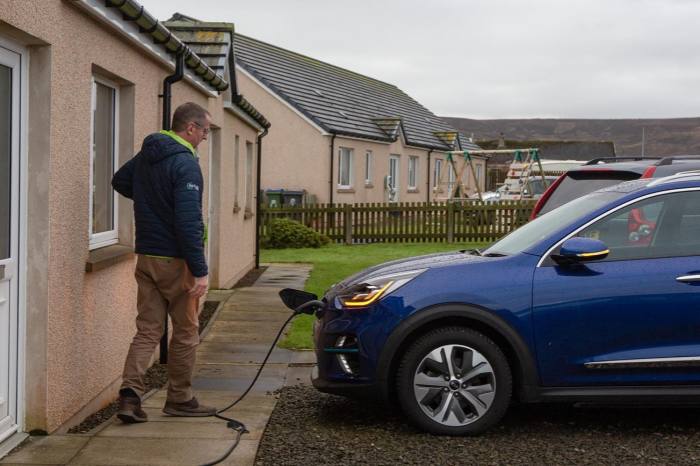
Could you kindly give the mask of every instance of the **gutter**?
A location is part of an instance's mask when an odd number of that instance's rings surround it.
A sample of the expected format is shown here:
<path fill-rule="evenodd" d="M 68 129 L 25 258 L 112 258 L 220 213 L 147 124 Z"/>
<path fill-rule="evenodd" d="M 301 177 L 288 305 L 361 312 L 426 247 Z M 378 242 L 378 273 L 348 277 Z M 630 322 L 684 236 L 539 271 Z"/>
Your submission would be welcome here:
<path fill-rule="evenodd" d="M 255 269 L 259 269 L 260 265 L 260 234 L 262 210 L 261 206 L 262 202 L 261 189 L 261 174 L 262 152 L 262 139 L 268 134 L 269 124 L 264 130 L 264 131 L 257 136 L 257 156 L 256 179 L 256 211 L 255 234 Z"/>
<path fill-rule="evenodd" d="M 211 88 L 217 91 L 224 91 L 229 87 L 229 83 L 220 76 L 186 45 L 181 41 L 167 28 L 145 10 L 143 6 L 133 0 L 104 0 L 104 5 L 108 8 L 113 8 L 121 14 L 124 22 L 132 22 L 138 26 L 140 33 L 148 35 L 155 44 L 162 45 L 166 52 L 172 54 L 185 53 L 185 66 Z M 81 2 L 84 6 L 92 7 L 91 2 Z"/>

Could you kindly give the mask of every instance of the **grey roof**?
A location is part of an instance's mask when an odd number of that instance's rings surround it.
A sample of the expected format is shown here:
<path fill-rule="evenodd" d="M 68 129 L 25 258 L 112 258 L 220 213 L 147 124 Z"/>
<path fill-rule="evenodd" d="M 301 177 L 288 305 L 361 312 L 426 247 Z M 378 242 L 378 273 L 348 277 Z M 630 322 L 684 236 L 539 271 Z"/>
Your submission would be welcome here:
<path fill-rule="evenodd" d="M 457 132 L 454 128 L 395 86 L 249 37 L 236 33 L 234 43 L 236 63 L 324 130 L 330 133 L 383 141 L 395 141 L 400 128 L 408 145 L 440 150 L 456 149 L 433 133 L 438 132 Z M 462 149 L 479 147 L 462 137 L 459 141 L 466 145 Z"/>

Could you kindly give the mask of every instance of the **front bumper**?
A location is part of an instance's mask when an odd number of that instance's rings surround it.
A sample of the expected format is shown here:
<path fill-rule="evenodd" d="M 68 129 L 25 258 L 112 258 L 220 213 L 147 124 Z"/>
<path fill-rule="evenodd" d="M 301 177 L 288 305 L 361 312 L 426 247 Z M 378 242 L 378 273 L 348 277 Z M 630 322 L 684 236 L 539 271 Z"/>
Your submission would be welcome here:
<path fill-rule="evenodd" d="M 365 383 L 354 381 L 349 382 L 331 381 L 321 378 L 319 374 L 318 365 L 312 369 L 311 381 L 314 387 L 321 392 L 337 395 L 347 396 L 353 398 L 373 398 L 377 395 L 378 389 L 373 383 Z"/>
<path fill-rule="evenodd" d="M 312 384 L 319 390 L 323 392 L 354 397 L 376 396 L 380 393 L 376 376 L 376 365 L 385 336 L 386 324 L 386 312 L 380 304 L 363 309 L 340 309 L 330 306 L 317 313 L 317 319 L 314 323 L 314 343 L 317 360 L 317 365 L 312 374 Z"/>

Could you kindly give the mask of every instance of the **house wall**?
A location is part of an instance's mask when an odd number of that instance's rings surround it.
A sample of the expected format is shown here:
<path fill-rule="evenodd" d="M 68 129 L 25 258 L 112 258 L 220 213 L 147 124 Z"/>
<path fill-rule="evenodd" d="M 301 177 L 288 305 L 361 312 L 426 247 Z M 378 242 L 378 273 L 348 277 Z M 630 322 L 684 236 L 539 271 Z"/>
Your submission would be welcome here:
<path fill-rule="evenodd" d="M 219 207 L 215 213 L 220 216 L 216 230 L 209 232 L 214 256 L 213 261 L 217 263 L 216 274 L 212 273 L 212 287 L 221 288 L 230 288 L 243 274 L 254 266 L 255 258 L 255 214 L 256 198 L 250 202 L 253 209 L 249 211 L 245 210 L 246 184 L 246 143 L 253 144 L 253 165 L 251 169 L 255 183 L 257 151 L 257 134 L 254 129 L 244 124 L 230 112 L 226 111 L 222 115 L 225 129 L 222 133 L 222 141 L 220 159 L 220 167 L 218 179 L 214 181 Z M 236 173 L 236 137 L 238 137 L 238 173 Z M 253 195 L 257 194 L 253 189 Z"/>
<path fill-rule="evenodd" d="M 257 84 L 243 72 L 237 72 L 239 90 L 249 101 L 254 102 L 256 107 L 272 124 L 268 134 L 262 141 L 262 165 L 261 186 L 263 190 L 280 188 L 292 190 L 297 189 L 306 189 L 308 193 L 316 196 L 319 202 L 328 202 L 328 175 L 330 167 L 330 136 L 324 137 L 321 132 L 272 95 Z"/>
<path fill-rule="evenodd" d="M 29 180 L 35 174 L 46 183 L 28 183 L 27 303 L 26 308 L 28 346 L 24 349 L 26 386 L 24 430 L 53 430 L 79 422 L 81 417 L 112 400 L 116 394 L 127 349 L 135 331 L 136 287 L 133 276 L 135 261 L 134 256 L 97 271 L 86 273 L 86 264 L 92 256 L 89 249 L 89 167 L 91 116 L 91 80 L 94 73 L 117 82 L 127 99 L 120 110 L 129 114 L 120 121 L 120 163 L 124 162 L 138 151 L 144 137 L 160 128 L 161 90 L 163 78 L 172 72 L 68 2 L 50 1 L 0 0 L 0 33 L 30 46 L 29 107 Z M 220 223 L 222 236 L 243 238 L 234 250 L 215 251 L 221 265 L 217 271 L 219 283 L 229 283 L 250 269 L 253 250 L 253 228 L 229 210 Z M 222 144 L 230 143 L 227 133 L 237 131 L 254 141 L 254 131 L 240 120 L 223 114 L 221 98 L 211 98 L 183 80 L 173 86 L 173 109 L 185 101 L 192 101 L 210 109 L 215 125 L 222 129 Z M 133 245 L 133 216 L 129 202 L 120 197 L 120 242 Z M 208 142 L 198 148 L 206 187 L 209 177 Z M 31 296 L 35 288 L 40 296 Z"/>
<path fill-rule="evenodd" d="M 333 141 L 333 178 L 330 184 L 330 148 L 332 137 L 308 121 L 242 71 L 238 76 L 238 84 L 240 89 L 272 123 L 269 135 L 265 137 L 262 147 L 263 156 L 262 169 L 262 189 L 306 190 L 319 203 L 330 202 L 330 185 L 333 190 L 333 203 L 384 202 L 388 200 L 384 181 L 389 171 L 389 156 L 395 154 L 400 156 L 399 202 L 425 202 L 428 198 L 432 201 L 446 196 L 446 193 L 433 191 L 432 178 L 429 190 L 426 183 L 428 174 L 432 177 L 433 161 L 437 158 L 444 158 L 444 153 L 434 151 L 431 155 L 430 173 L 428 173 L 428 150 L 406 146 L 402 137 L 392 143 L 388 143 L 337 136 Z M 353 184 L 351 189 L 338 188 L 339 151 L 340 147 L 353 149 Z M 410 156 L 419 156 L 416 189 L 408 190 L 408 160 Z M 365 154 L 367 150 L 372 150 L 374 161 L 372 183 L 365 185 Z M 474 163 L 481 166 L 480 187 L 485 186 L 485 160 L 474 157 Z M 475 192 L 473 179 L 469 178 L 467 184 L 471 192 Z M 446 171 L 443 179 L 447 181 Z M 443 164 L 443 171 L 448 166 Z"/>

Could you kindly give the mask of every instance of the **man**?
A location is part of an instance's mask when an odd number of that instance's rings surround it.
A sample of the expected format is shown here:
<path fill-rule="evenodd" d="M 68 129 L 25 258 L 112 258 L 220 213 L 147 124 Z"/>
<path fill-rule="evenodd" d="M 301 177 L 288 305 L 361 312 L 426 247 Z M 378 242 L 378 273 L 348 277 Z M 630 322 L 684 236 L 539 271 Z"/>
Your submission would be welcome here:
<path fill-rule="evenodd" d="M 168 373 L 169 383 L 164 413 L 177 416 L 210 416 L 216 409 L 200 405 L 192 393 L 191 382 L 195 361 L 196 348 L 199 342 L 198 327 L 198 300 L 206 293 L 208 286 L 208 271 L 204 253 L 204 226 L 202 218 L 202 197 L 203 179 L 195 148 L 208 137 L 211 119 L 207 111 L 195 103 L 185 103 L 177 108 L 172 118 L 172 131 L 161 131 L 145 138 L 140 152 L 117 171 L 112 181 L 113 188 L 122 195 L 133 200 L 136 229 L 136 252 L 138 256 L 135 275 L 138 286 L 136 332 L 126 359 L 120 393 L 118 418 L 127 423 L 147 422 L 147 415 L 141 408 L 141 398 L 145 391 L 143 377 L 163 333 L 167 315 L 172 319 L 173 328 L 168 360 Z"/>

